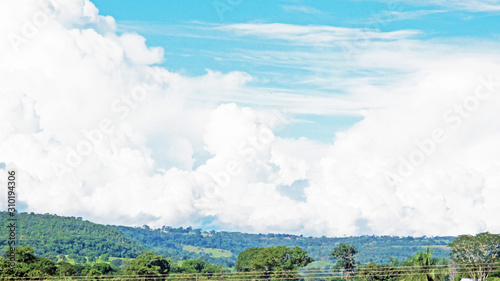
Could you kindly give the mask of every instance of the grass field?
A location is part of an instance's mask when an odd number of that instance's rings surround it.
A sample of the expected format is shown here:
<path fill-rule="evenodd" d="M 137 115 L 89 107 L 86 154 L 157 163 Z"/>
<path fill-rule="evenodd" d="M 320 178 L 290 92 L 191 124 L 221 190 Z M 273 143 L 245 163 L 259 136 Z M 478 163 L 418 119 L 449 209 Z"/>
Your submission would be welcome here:
<path fill-rule="evenodd" d="M 331 270 L 334 265 L 335 264 L 329 261 L 314 261 L 306 266 L 306 270 L 308 268 L 328 269 L 330 269 Z"/>
<path fill-rule="evenodd" d="M 208 254 L 215 258 L 225 258 L 233 256 L 233 253 L 229 251 L 221 249 L 199 247 L 187 245 L 183 247 L 183 250 L 190 252 L 201 253 Z"/>

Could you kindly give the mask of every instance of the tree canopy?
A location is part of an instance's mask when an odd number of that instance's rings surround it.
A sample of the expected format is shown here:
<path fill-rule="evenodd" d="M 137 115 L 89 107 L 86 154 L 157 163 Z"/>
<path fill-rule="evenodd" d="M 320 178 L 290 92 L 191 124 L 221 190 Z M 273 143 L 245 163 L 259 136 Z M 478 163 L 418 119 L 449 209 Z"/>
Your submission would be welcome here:
<path fill-rule="evenodd" d="M 298 268 L 303 267 L 314 261 L 311 257 L 308 256 L 306 251 L 303 250 L 299 247 L 289 248 L 285 246 L 276 246 L 278 247 L 260 248 L 251 248 L 239 253 L 235 269 L 240 272 L 260 271 L 264 272 L 261 278 L 271 278 L 272 276 L 271 272 L 278 272 L 276 274 L 280 274 L 280 278 L 293 278 Z M 283 273 L 284 270 L 290 273 Z"/>
<path fill-rule="evenodd" d="M 459 264 L 463 272 L 467 273 L 469 277 L 479 281 L 483 281 L 488 277 L 490 273 L 498 268 L 498 262 L 500 262 L 500 235 L 496 234 L 491 234 L 486 232 L 475 235 L 477 236 L 467 235 L 460 235 L 456 240 L 448 245 L 452 248 L 451 258 L 454 262 Z"/>
<path fill-rule="evenodd" d="M 164 276 L 169 273 L 170 269 L 170 264 L 168 260 L 163 257 L 156 254 L 152 252 L 145 252 L 132 261 L 125 271 L 126 275 L 133 275 L 146 276 L 150 277 L 150 280 L 164 280 Z"/>
<path fill-rule="evenodd" d="M 353 273 L 356 268 L 357 264 L 355 256 L 358 252 L 354 245 L 347 245 L 341 242 L 330 254 L 337 262 L 333 269 L 342 269 L 346 271 L 347 279 Z"/>
<path fill-rule="evenodd" d="M 432 248 L 426 248 L 426 250 L 417 253 L 409 258 L 400 265 L 408 267 L 407 274 L 404 279 L 406 281 L 443 281 L 448 269 L 444 267 L 449 263 L 446 259 L 435 258 L 432 256 L 433 252 Z"/>

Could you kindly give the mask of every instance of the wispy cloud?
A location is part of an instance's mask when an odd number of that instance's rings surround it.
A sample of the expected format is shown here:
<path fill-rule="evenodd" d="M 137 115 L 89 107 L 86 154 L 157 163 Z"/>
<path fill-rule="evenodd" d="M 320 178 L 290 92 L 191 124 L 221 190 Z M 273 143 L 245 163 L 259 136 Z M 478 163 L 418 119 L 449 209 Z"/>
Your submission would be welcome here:
<path fill-rule="evenodd" d="M 381 31 L 373 29 L 351 28 L 322 25 L 299 25 L 275 23 L 216 24 L 194 23 L 173 26 L 169 25 L 141 23 L 126 23 L 126 28 L 140 31 L 144 34 L 151 32 L 168 36 L 193 38 L 203 40 L 224 40 L 231 41 L 231 48 L 221 49 L 195 49 L 197 55 L 226 63 L 234 63 L 256 67 L 250 74 L 255 78 L 250 86 L 230 94 L 216 96 L 220 102 L 236 102 L 240 104 L 267 107 L 278 106 L 295 113 L 336 115 L 340 114 L 361 115 L 363 111 L 369 108 L 382 108 L 391 103 L 390 99 L 380 98 L 393 84 L 405 79 L 408 73 L 417 73 L 434 67 L 444 62 L 452 62 L 459 54 L 463 57 L 477 57 L 488 56 L 493 59 L 491 51 L 495 47 L 482 40 L 473 47 L 462 47 L 468 39 L 447 39 L 446 43 L 438 40 L 423 39 L 422 32 L 418 30 Z M 415 17 L 426 12 L 410 12 L 397 15 L 408 18 Z M 373 93 L 363 98 L 349 96 L 350 93 L 363 94 L 361 89 Z M 205 95 L 193 99 L 207 99 Z M 259 41 L 258 45 L 245 43 Z"/>
<path fill-rule="evenodd" d="M 308 6 L 304 6 L 286 5 L 281 5 L 282 9 L 287 12 L 303 13 L 308 14 L 319 14 L 322 12 L 319 10 Z"/>
<path fill-rule="evenodd" d="M 262 38 L 280 40 L 286 40 L 293 44 L 305 45 L 309 46 L 314 45 L 324 45 L 334 42 L 345 41 L 362 38 L 365 40 L 396 40 L 414 37 L 421 33 L 416 30 L 402 30 L 387 32 L 382 32 L 374 29 L 352 28 L 329 26 L 297 25 L 278 23 L 261 24 L 253 23 L 246 23 L 242 24 L 238 24 L 222 25 L 215 28 L 228 32 L 232 32 L 241 36 L 256 36 Z"/>
<path fill-rule="evenodd" d="M 418 10 L 414 11 L 391 11 L 388 16 L 384 17 L 377 18 L 377 21 L 382 22 L 390 22 L 408 20 L 412 20 L 421 19 L 429 15 L 435 14 L 442 13 L 446 12 L 446 10 Z M 365 20 L 367 22 L 373 22 L 374 19 L 370 18 Z"/>

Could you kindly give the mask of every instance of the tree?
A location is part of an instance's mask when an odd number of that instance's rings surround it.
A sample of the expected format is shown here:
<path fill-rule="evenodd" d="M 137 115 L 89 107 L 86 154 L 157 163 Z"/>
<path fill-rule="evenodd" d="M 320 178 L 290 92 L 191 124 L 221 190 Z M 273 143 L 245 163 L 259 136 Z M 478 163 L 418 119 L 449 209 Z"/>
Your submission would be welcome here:
<path fill-rule="evenodd" d="M 411 281 L 440 281 L 444 280 L 447 272 L 446 266 L 449 262 L 445 259 L 432 258 L 433 249 L 427 247 L 426 250 L 417 253 L 409 258 L 400 265 L 404 266 L 408 266 L 409 275 L 402 280 Z"/>
<path fill-rule="evenodd" d="M 277 247 L 261 248 L 251 248 L 241 252 L 238 256 L 236 264 L 236 270 L 240 272 L 257 271 L 261 271 L 265 273 L 260 278 L 271 278 L 273 275 L 278 278 L 286 280 L 295 278 L 298 268 L 306 266 L 314 260 L 308 256 L 306 251 L 299 247 L 289 248 L 285 246 L 275 246 Z"/>
<path fill-rule="evenodd" d="M 341 269 L 345 270 L 346 274 L 346 278 L 349 279 L 350 275 L 355 271 L 357 264 L 355 256 L 358 252 L 354 245 L 347 245 L 341 242 L 338 247 L 334 248 L 334 249 L 330 254 L 337 262 L 333 269 Z"/>
<path fill-rule="evenodd" d="M 95 268 L 90 268 L 87 273 L 86 276 L 89 277 L 95 277 L 92 279 L 99 279 L 99 275 L 100 276 L 104 274 Z"/>
<path fill-rule="evenodd" d="M 356 273 L 357 280 L 366 281 L 395 281 L 399 280 L 399 277 L 401 273 L 399 269 L 398 270 L 399 262 L 396 260 L 392 259 L 392 265 L 386 264 L 377 264 L 373 263 L 373 262 L 359 268 Z"/>
<path fill-rule="evenodd" d="M 168 274 L 170 270 L 170 264 L 167 259 L 154 253 L 150 252 L 145 252 L 137 257 L 137 258 L 130 262 L 129 266 L 125 270 L 126 275 L 137 275 L 153 277 L 145 280 L 164 280 L 164 275 Z"/>
<path fill-rule="evenodd" d="M 87 261 L 86 257 L 78 256 L 74 258 L 74 260 L 76 263 L 80 263 L 83 264 L 87 262 Z"/>
<path fill-rule="evenodd" d="M 104 275 L 107 275 L 111 273 L 115 272 L 115 269 L 110 265 L 106 263 L 94 263 L 96 264 L 92 265 L 92 269 L 95 269 L 100 272 Z"/>
<path fill-rule="evenodd" d="M 186 261 L 182 262 L 181 266 L 180 266 L 176 268 L 176 272 L 181 273 L 210 273 L 221 272 L 224 270 L 223 267 L 217 265 L 211 264 L 208 262 L 201 259 L 191 259 Z"/>
<path fill-rule="evenodd" d="M 258 270 L 260 271 L 264 269 L 262 267 L 258 265 L 257 260 L 257 255 L 262 248 L 250 248 L 243 251 L 238 255 L 235 267 L 236 271 L 241 272 L 248 272 L 254 270 Z"/>
<path fill-rule="evenodd" d="M 105 254 L 101 255 L 101 259 L 105 262 L 108 262 L 109 260 L 109 255 L 108 254 Z"/>
<path fill-rule="evenodd" d="M 31 271 L 36 270 L 40 272 L 44 275 L 55 275 L 57 271 L 57 267 L 55 263 L 53 261 L 46 257 L 40 257 L 42 258 L 37 258 L 36 262 L 33 263 L 31 267 Z"/>
<path fill-rule="evenodd" d="M 73 266 L 69 263 L 65 261 L 61 261 L 57 263 L 57 271 L 59 276 L 71 276 L 75 274 L 75 270 Z"/>
<path fill-rule="evenodd" d="M 452 248 L 451 257 L 452 260 L 460 265 L 462 271 L 468 274 L 470 278 L 480 281 L 484 281 L 488 277 L 490 273 L 498 268 L 497 264 L 500 260 L 500 235 L 496 234 L 491 234 L 487 232 L 475 235 L 477 236 L 467 235 L 461 235 L 448 246 Z"/>
<path fill-rule="evenodd" d="M 6 252 L 7 256 L 11 256 L 11 251 L 13 250 L 15 251 L 16 261 L 20 263 L 24 263 L 29 264 L 35 262 L 38 258 L 33 254 L 34 250 L 29 246 L 23 246 L 23 247 L 8 249 Z"/>

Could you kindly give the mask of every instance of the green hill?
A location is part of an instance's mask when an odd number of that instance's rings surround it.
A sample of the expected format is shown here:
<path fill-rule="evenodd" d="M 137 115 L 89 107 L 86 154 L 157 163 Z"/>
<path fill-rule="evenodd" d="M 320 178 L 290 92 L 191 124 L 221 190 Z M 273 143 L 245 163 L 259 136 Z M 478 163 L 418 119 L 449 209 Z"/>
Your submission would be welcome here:
<path fill-rule="evenodd" d="M 174 228 L 165 226 L 161 229 L 150 229 L 146 226 L 142 228 L 115 226 L 127 236 L 138 241 L 162 254 L 180 259 L 187 258 L 202 258 L 213 263 L 231 267 L 233 266 L 239 253 L 246 249 L 254 247 L 268 247 L 282 245 L 291 247 L 298 246 L 307 251 L 309 255 L 318 261 L 330 261 L 329 254 L 339 243 L 354 244 L 359 251 L 358 260 L 363 263 L 390 263 L 390 257 L 395 258 L 401 261 L 427 247 L 434 247 L 434 256 L 440 258 L 449 257 L 449 250 L 446 246 L 453 241 L 456 237 L 408 237 L 386 236 L 365 236 L 336 238 L 320 237 L 308 237 L 284 234 L 252 234 L 236 232 L 206 232 L 199 229 L 185 228 Z M 209 251 L 186 251 L 186 246 L 190 246 L 205 249 L 212 249 Z M 226 253 L 221 257 L 220 252 Z"/>
<path fill-rule="evenodd" d="M 212 263 L 228 267 L 233 267 L 239 253 L 246 249 L 254 247 L 268 247 L 281 245 L 291 247 L 298 246 L 307 251 L 317 262 L 312 265 L 319 267 L 331 266 L 330 252 L 340 243 L 353 244 L 360 251 L 356 258 L 362 263 L 390 263 L 389 257 L 403 260 L 428 246 L 434 247 L 434 256 L 440 258 L 449 256 L 447 245 L 453 241 L 456 237 L 408 237 L 386 236 L 365 236 L 336 238 L 322 237 L 311 237 L 283 234 L 252 234 L 236 232 L 227 232 L 203 231 L 199 229 L 165 226 L 160 229 L 151 229 L 147 226 L 139 227 L 113 226 L 101 225 L 73 217 L 64 217 L 46 214 L 20 213 L 18 217 L 18 234 L 21 246 L 28 245 L 33 246 L 36 255 L 54 258 L 66 254 L 70 259 L 87 257 L 96 258 L 105 255 L 109 257 L 132 258 L 148 249 L 157 253 L 177 260 L 196 259 L 200 258 Z M 4 226 L 0 232 L 0 247 L 7 248 L 7 230 Z M 0 211 L 0 224 L 6 226 L 8 213 Z"/>
<path fill-rule="evenodd" d="M 76 257 L 98 257 L 105 254 L 109 256 L 128 258 L 135 257 L 143 251 L 144 247 L 139 243 L 127 237 L 120 231 L 114 228 L 82 220 L 81 218 L 65 217 L 47 214 L 21 213 L 17 217 L 17 235 L 20 246 L 31 245 L 35 250 L 35 254 L 39 256 L 54 257 L 61 255 L 69 255 L 71 258 Z M 7 229 L 3 226 L 0 235 L 0 247 L 6 249 L 7 247 Z M 7 226 L 8 212 L 0 212 L 0 225 Z"/>

